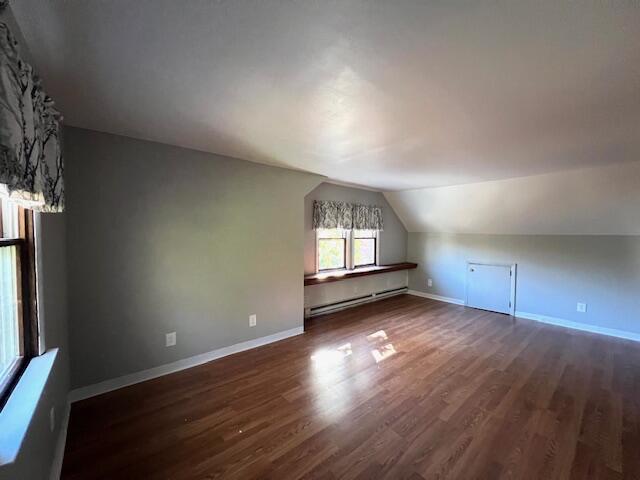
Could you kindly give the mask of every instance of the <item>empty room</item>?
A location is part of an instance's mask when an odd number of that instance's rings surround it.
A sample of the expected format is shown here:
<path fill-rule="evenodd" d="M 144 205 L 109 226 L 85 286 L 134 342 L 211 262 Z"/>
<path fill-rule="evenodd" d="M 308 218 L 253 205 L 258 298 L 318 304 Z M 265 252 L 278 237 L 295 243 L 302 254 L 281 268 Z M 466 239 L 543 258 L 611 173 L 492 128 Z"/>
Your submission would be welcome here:
<path fill-rule="evenodd" d="M 0 480 L 431 479 L 640 479 L 640 3 L 633 1 L 531 0 L 432 1 L 428 0 L 0 0 Z"/>

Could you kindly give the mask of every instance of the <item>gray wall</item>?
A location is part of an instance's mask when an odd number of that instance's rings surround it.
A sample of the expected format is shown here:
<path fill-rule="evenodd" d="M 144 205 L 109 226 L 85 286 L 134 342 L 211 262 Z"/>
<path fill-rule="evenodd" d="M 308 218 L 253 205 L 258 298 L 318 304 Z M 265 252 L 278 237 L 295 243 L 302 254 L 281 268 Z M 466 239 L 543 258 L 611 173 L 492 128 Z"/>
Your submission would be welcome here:
<path fill-rule="evenodd" d="M 68 127 L 65 134 L 69 269 L 70 338 L 72 347 L 71 386 L 80 387 L 303 325 L 303 197 L 322 180 L 318 176 L 165 145 Z M 165 332 L 177 331 L 177 346 L 165 348 Z M 257 327 L 248 327 L 248 316 L 257 313 Z"/>
<path fill-rule="evenodd" d="M 304 218 L 305 250 L 304 265 L 305 273 L 315 273 L 315 233 L 312 227 L 313 200 L 331 200 L 373 205 L 377 205 L 383 208 L 384 231 L 380 235 L 380 264 L 386 264 L 404 262 L 406 257 L 407 231 L 387 201 L 382 193 L 373 191 L 337 185 L 324 182 L 305 197 L 304 202 Z"/>
<path fill-rule="evenodd" d="M 16 460 L 13 464 L 0 468 L 0 479 L 48 479 L 67 403 L 67 394 L 69 390 L 69 360 L 67 326 L 67 315 L 65 214 L 44 214 L 39 216 L 39 243 L 38 259 L 40 318 L 45 350 L 59 348 L 55 362 L 50 373 Z M 18 41 L 23 58 L 32 61 L 19 29 L 9 10 L 0 15 L 0 21 L 7 22 Z M 49 426 L 49 410 L 55 406 L 56 422 L 53 432 Z"/>
<path fill-rule="evenodd" d="M 408 260 L 419 263 L 419 268 L 409 272 L 409 288 L 432 294 L 461 299 L 465 298 L 466 261 L 518 263 L 516 310 L 551 317 L 631 332 L 640 333 L 640 236 L 504 235 L 409 233 L 408 244 Z M 588 303 L 587 313 L 576 312 L 576 302 Z M 433 278 L 433 288 L 427 288 L 427 278 Z"/>

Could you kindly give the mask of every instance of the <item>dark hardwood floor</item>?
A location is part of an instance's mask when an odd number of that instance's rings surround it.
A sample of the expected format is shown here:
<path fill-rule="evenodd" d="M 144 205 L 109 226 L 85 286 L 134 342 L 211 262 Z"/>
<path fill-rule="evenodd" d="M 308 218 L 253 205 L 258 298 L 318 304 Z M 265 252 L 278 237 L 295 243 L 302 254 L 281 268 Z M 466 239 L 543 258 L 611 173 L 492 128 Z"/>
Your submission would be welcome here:
<path fill-rule="evenodd" d="M 329 479 L 546 478 L 640 478 L 640 344 L 573 331 L 405 295 L 318 318 L 308 323 L 306 334 L 74 404 L 72 409 L 63 472 L 64 479 L 285 479 L 308 478 Z"/>

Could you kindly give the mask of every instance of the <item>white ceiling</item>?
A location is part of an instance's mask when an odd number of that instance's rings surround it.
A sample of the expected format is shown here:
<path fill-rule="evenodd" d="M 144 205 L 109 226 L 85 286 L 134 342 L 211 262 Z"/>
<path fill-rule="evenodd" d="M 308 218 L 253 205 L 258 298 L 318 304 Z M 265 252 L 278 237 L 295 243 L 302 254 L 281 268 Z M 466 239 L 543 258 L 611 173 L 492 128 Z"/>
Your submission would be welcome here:
<path fill-rule="evenodd" d="M 54 96 L 68 124 L 320 173 L 337 180 L 388 190 L 449 185 L 545 173 L 582 167 L 640 160 L 640 7 L 630 1 L 612 2 L 543 0 L 501 2 L 493 0 L 430 2 L 422 1 L 320 0 L 190 1 L 162 0 L 16 0 L 11 5 L 48 91 Z"/>
<path fill-rule="evenodd" d="M 461 185 L 392 192 L 385 192 L 385 196 L 409 232 L 492 234 L 589 235 L 640 235 L 640 162 L 588 168 L 524 177 Z"/>

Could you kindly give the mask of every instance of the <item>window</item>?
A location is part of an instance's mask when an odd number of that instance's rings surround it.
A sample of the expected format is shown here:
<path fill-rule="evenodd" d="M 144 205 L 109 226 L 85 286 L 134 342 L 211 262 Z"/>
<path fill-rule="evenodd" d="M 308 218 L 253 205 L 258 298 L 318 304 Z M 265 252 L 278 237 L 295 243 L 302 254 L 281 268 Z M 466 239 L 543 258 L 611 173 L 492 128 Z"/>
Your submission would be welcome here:
<path fill-rule="evenodd" d="M 0 406 L 3 405 L 17 379 L 22 372 L 28 360 L 37 350 L 37 329 L 35 301 L 35 274 L 32 212 L 16 206 L 7 200 L 0 198 Z"/>
<path fill-rule="evenodd" d="M 336 230 L 318 230 L 317 237 L 318 267 L 319 271 L 342 269 L 347 268 L 347 231 Z"/>
<path fill-rule="evenodd" d="M 377 231 L 359 231 L 357 230 L 353 232 L 353 251 L 354 267 L 359 267 L 376 265 L 377 235 Z"/>
<path fill-rule="evenodd" d="M 317 272 L 332 270 L 347 269 L 377 265 L 378 231 L 324 230 L 316 230 L 317 240 Z"/>

